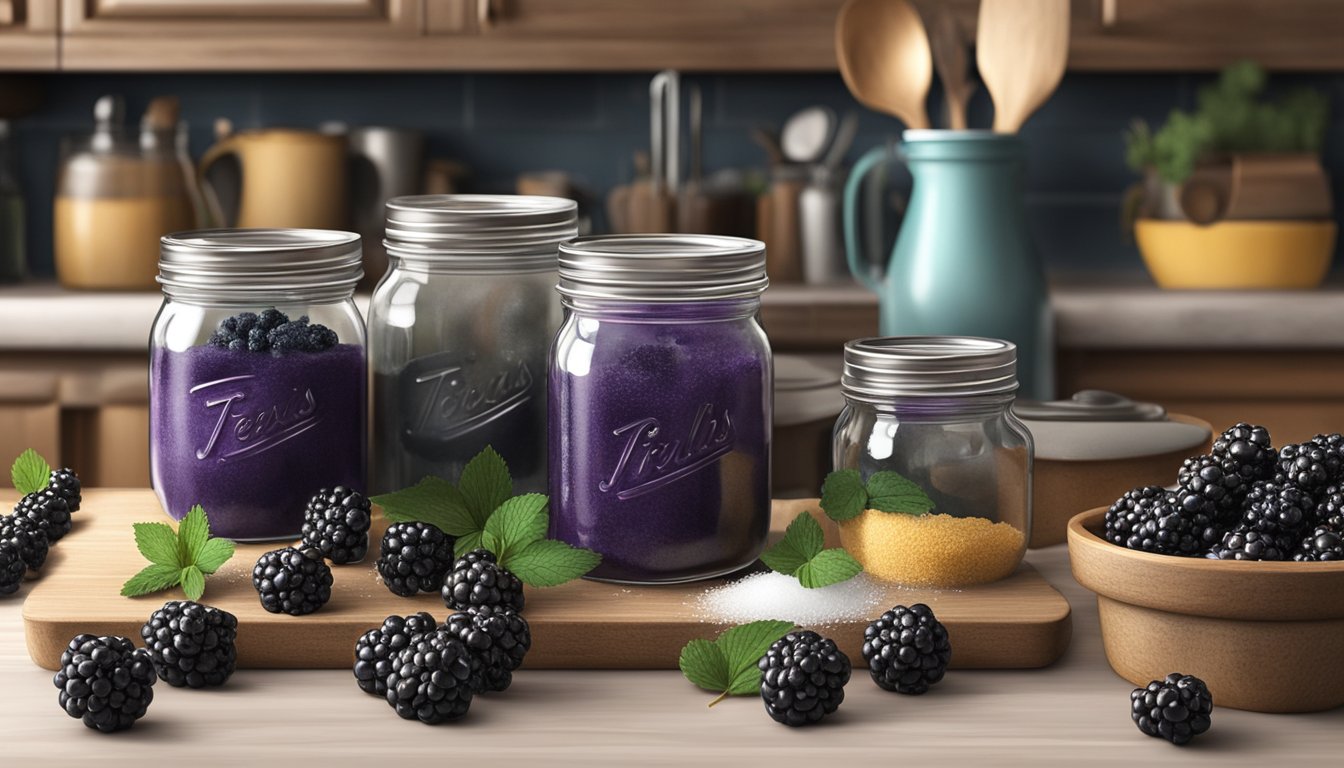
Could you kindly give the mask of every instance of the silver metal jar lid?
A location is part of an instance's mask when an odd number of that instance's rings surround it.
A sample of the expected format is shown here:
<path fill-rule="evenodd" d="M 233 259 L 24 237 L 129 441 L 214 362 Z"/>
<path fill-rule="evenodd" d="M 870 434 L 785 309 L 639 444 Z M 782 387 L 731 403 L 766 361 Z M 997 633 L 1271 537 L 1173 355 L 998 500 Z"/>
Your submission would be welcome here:
<path fill-rule="evenodd" d="M 577 235 L 577 205 L 575 201 L 559 197 L 512 195 L 419 195 L 393 198 L 386 203 L 385 245 L 389 254 L 405 259 L 420 260 L 447 268 L 477 271 L 555 270 L 557 245 Z"/>
<path fill-rule="evenodd" d="M 343 230 L 277 229 L 222 229 L 179 232 L 162 236 L 158 280 L 166 296 L 189 301 L 236 301 L 253 297 L 291 297 L 298 300 L 338 299 L 350 296 L 362 275 L 360 236 Z"/>
<path fill-rule="evenodd" d="M 1016 346 L 1011 342 L 989 338 L 950 336 L 897 336 L 859 339 L 845 343 L 841 386 L 846 397 L 865 402 L 880 402 L 896 397 L 972 396 L 1015 392 L 1018 387 L 1016 376 Z"/>
<path fill-rule="evenodd" d="M 768 285 L 765 269 L 765 246 L 758 240 L 724 236 L 664 234 L 594 236 L 575 239 L 560 246 L 558 291 L 567 299 L 613 299 L 649 302 L 678 302 L 758 297 Z"/>

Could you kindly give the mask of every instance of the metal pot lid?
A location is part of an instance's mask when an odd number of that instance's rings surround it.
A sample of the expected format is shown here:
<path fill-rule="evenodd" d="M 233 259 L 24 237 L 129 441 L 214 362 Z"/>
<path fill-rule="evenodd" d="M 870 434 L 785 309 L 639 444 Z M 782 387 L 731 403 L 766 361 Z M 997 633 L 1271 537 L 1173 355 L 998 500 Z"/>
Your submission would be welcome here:
<path fill-rule="evenodd" d="M 1014 404 L 1013 410 L 1025 423 L 1033 436 L 1036 459 L 1060 461 L 1115 461 L 1171 453 L 1196 454 L 1206 448 L 1212 432 L 1205 424 L 1169 418 L 1165 409 L 1158 404 L 1137 402 L 1114 393 L 1096 390 L 1084 390 L 1065 400 L 1044 403 L 1022 400 Z M 1174 482 L 1179 466 L 1173 465 L 1171 478 Z"/>
<path fill-rule="evenodd" d="M 760 241 L 735 237 L 699 235 L 646 234 L 642 235 L 608 235 L 577 238 L 560 246 L 558 292 L 568 300 L 609 299 L 651 302 L 676 302 L 739 299 L 759 296 L 768 284 L 765 269 L 765 246 Z"/>
<path fill-rule="evenodd" d="M 1025 420 L 1061 421 L 1161 421 L 1166 419 L 1166 410 L 1160 405 L 1132 400 L 1116 393 L 1102 390 L 1081 390 L 1068 399 L 1044 402 L 1018 399 L 1012 408 L 1018 417 Z"/>
<path fill-rule="evenodd" d="M 777 354 L 774 358 L 774 381 L 775 393 L 773 421 L 776 426 L 783 427 L 834 419 L 840 412 L 844 405 L 839 383 L 839 373 L 804 357 Z"/>

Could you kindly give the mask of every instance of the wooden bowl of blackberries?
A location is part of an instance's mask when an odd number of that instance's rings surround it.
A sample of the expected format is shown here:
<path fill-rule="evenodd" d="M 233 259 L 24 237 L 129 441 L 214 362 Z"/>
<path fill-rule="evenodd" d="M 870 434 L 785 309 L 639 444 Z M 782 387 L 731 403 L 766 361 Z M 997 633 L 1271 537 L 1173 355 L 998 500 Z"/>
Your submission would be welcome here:
<path fill-rule="evenodd" d="M 1266 428 L 1243 423 L 1230 427 L 1214 443 L 1210 454 L 1185 459 L 1173 489 L 1151 486 L 1128 491 L 1109 508 L 1097 508 L 1073 517 L 1067 529 L 1072 571 L 1077 581 L 1097 594 L 1103 642 L 1110 666 L 1122 677 L 1140 686 L 1176 670 L 1205 680 L 1217 706 L 1265 712 L 1313 712 L 1344 706 L 1344 435 L 1319 435 L 1306 442 L 1275 447 Z"/>

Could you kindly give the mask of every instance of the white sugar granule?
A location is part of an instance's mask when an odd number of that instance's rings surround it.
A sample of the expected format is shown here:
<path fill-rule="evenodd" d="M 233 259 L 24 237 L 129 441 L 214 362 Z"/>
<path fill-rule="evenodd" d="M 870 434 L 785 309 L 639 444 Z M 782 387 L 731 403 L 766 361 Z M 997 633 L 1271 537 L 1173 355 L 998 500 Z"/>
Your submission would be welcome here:
<path fill-rule="evenodd" d="M 881 612 L 880 606 L 887 592 L 887 586 L 862 574 L 844 582 L 816 589 L 804 588 L 795 577 L 775 572 L 765 572 L 747 576 L 719 587 L 706 590 L 697 600 L 696 611 L 704 620 L 737 624 L 751 621 L 773 619 L 793 622 L 801 626 L 817 626 L 869 619 Z"/>

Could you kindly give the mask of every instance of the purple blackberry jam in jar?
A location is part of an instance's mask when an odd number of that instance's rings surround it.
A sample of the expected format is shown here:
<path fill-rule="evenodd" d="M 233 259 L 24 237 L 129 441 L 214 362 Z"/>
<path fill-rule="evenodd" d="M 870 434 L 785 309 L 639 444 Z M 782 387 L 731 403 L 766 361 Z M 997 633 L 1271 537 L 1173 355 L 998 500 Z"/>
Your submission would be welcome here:
<path fill-rule="evenodd" d="M 603 559 L 591 578 L 628 583 L 675 583 L 721 576 L 752 564 L 765 546 L 770 520 L 770 465 L 772 401 L 772 360 L 768 340 L 759 322 L 760 295 L 766 287 L 763 244 L 748 239 L 689 235 L 637 235 L 580 238 L 560 246 L 559 291 L 568 314 L 551 350 L 549 373 L 549 415 L 551 536 L 599 552 Z"/>
<path fill-rule="evenodd" d="M 150 452 L 152 485 L 168 515 L 180 520 L 197 503 L 207 509 L 213 534 L 238 540 L 292 539 L 300 533 L 306 501 L 317 489 L 339 485 L 364 490 L 366 465 L 367 380 L 363 323 L 351 297 L 362 272 L 359 236 L 347 232 L 287 229 L 182 232 L 162 238 L 159 278 L 165 298 L 150 335 Z"/>
<path fill-rule="evenodd" d="M 433 474 L 456 483 L 465 465 L 489 445 L 507 461 L 517 493 L 546 491 L 546 357 L 562 315 L 554 294 L 558 245 L 577 234 L 576 202 L 556 197 L 500 195 L 427 195 L 394 198 L 387 203 L 386 244 L 390 267 L 376 288 L 369 309 L 369 349 L 373 380 L 374 436 L 373 484 L 375 492 L 398 490 Z"/>

